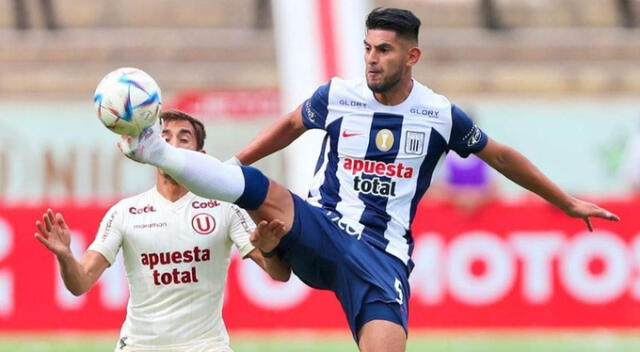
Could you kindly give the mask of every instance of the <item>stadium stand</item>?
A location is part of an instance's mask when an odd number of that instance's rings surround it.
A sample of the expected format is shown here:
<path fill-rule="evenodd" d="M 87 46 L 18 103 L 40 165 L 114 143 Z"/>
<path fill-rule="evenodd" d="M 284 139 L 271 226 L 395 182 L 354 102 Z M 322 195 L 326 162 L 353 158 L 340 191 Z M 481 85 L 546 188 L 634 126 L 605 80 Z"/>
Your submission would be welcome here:
<path fill-rule="evenodd" d="M 115 67 L 142 65 L 163 83 L 167 94 L 188 88 L 276 87 L 278 83 L 273 36 L 270 27 L 264 27 L 256 0 L 184 1 L 156 0 L 87 2 L 80 0 L 55 1 L 60 30 L 46 31 L 41 16 L 31 13 L 32 30 L 18 31 L 14 29 L 11 2 L 0 2 L 0 96 L 82 97 L 91 93 L 100 77 Z M 622 26 L 616 1 L 588 0 L 553 1 L 549 0 L 504 0 L 495 2 L 506 29 L 495 31 L 485 30 L 481 16 L 479 0 L 373 0 L 375 6 L 409 7 L 423 20 L 422 47 L 427 58 L 416 71 L 418 79 L 450 95 L 493 95 L 640 94 L 640 31 Z M 632 2 L 638 10 L 638 0 Z"/>

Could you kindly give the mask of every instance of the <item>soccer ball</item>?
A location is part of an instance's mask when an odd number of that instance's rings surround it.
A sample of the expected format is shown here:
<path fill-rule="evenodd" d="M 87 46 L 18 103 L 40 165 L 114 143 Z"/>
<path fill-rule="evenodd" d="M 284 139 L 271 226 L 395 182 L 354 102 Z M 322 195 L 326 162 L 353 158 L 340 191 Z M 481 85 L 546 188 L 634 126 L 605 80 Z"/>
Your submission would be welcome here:
<path fill-rule="evenodd" d="M 159 87 L 152 77 L 140 69 L 132 68 L 119 68 L 105 76 L 97 86 L 94 96 L 94 101 L 98 117 L 106 127 L 117 134 L 133 136 L 138 136 L 144 128 L 153 125 L 157 119 L 161 108 L 161 92 Z"/>

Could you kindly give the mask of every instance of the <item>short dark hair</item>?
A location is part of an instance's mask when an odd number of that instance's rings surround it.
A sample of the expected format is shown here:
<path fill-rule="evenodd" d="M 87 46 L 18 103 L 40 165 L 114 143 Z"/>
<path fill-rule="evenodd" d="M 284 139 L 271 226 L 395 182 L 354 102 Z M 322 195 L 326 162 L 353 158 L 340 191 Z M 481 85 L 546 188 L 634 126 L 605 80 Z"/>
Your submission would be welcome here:
<path fill-rule="evenodd" d="M 204 148 L 204 144 L 206 137 L 206 132 L 203 123 L 199 120 L 186 113 L 179 110 L 173 109 L 169 109 L 171 110 L 162 111 L 159 116 L 163 124 L 170 121 L 187 121 L 191 124 L 193 128 L 195 133 L 196 143 L 196 150 L 200 151 Z"/>
<path fill-rule="evenodd" d="M 418 35 L 421 22 L 413 13 L 407 10 L 395 8 L 388 8 L 378 7 L 371 11 L 368 16 L 366 22 L 367 30 L 375 29 L 388 30 L 394 31 L 399 36 L 412 41 L 418 42 Z"/>

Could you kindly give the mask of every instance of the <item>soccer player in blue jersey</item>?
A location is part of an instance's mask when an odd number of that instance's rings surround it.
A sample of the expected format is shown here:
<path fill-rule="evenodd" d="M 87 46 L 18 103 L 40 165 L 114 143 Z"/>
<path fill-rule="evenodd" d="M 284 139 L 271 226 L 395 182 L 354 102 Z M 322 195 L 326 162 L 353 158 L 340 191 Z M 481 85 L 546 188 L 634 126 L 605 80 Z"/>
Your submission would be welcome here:
<path fill-rule="evenodd" d="M 572 197 L 556 186 L 523 156 L 514 150 L 491 139 L 459 108 L 412 78 L 412 68 L 420 59 L 421 51 L 418 47 L 419 20 L 410 11 L 380 7 L 370 13 L 366 22 L 365 53 L 366 79 L 344 80 L 335 78 L 321 87 L 305 102 L 262 132 L 235 157 L 236 164 L 224 163 L 207 155 L 171 147 L 158 136 L 157 127 L 146 130 L 136 138 L 125 138 L 120 146 L 124 153 L 136 160 L 158 166 L 184 186 L 200 196 L 233 202 L 246 209 L 256 222 L 278 219 L 283 221 L 287 232 L 284 236 L 260 235 L 252 241 L 268 259 L 277 256 L 289 264 L 297 276 L 311 287 L 333 291 L 342 305 L 355 340 L 362 351 L 403 351 L 406 345 L 409 289 L 408 277 L 413 267 L 411 225 L 418 203 L 429 186 L 435 172 L 446 153 L 451 150 L 465 157 L 472 152 L 510 179 L 542 197 L 572 217 L 583 219 L 591 229 L 590 217 L 618 220 L 617 216 L 595 205 Z M 314 128 L 327 131 L 308 200 L 301 199 L 248 165 L 285 147 L 307 130 Z"/>

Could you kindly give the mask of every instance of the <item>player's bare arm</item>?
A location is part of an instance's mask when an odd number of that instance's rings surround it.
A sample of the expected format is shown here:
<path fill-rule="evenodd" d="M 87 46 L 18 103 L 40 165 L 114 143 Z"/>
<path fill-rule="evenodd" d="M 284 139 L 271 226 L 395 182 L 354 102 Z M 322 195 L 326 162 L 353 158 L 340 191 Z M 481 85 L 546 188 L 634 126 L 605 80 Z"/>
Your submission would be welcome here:
<path fill-rule="evenodd" d="M 272 279 L 286 282 L 290 278 L 291 270 L 288 264 L 281 260 L 278 254 L 265 252 L 262 248 L 271 248 L 271 252 L 276 247 L 282 237 L 285 235 L 284 224 L 281 220 L 276 219 L 270 222 L 262 221 L 258 223 L 250 238 L 252 243 L 256 248 L 247 255 L 268 273 Z"/>
<path fill-rule="evenodd" d="M 34 235 L 45 247 L 55 254 L 60 265 L 60 270 L 62 278 L 68 290 L 73 294 L 77 296 L 81 295 L 88 291 L 109 265 L 108 261 L 100 253 L 93 251 L 87 251 L 80 261 L 75 259 L 70 248 L 70 235 L 68 226 L 60 212 L 54 215 L 53 210 L 49 209 L 44 213 L 42 222 L 36 220 L 36 225 L 38 232 Z"/>
<path fill-rule="evenodd" d="M 562 190 L 550 180 L 524 156 L 512 148 L 490 139 L 485 148 L 476 154 L 489 165 L 514 182 L 527 189 L 535 193 L 562 210 L 568 215 L 572 217 L 584 219 L 589 230 L 593 231 L 589 218 L 596 217 L 614 221 L 619 221 L 618 216 L 594 204 L 573 197 L 569 195 Z"/>
<path fill-rule="evenodd" d="M 263 130 L 244 148 L 237 154 L 238 160 L 244 165 L 250 165 L 259 160 L 273 153 L 282 149 L 287 146 L 305 132 L 306 128 L 302 122 L 301 111 L 301 106 L 298 106 L 295 110 L 283 116 L 275 123 L 267 127 Z"/>

